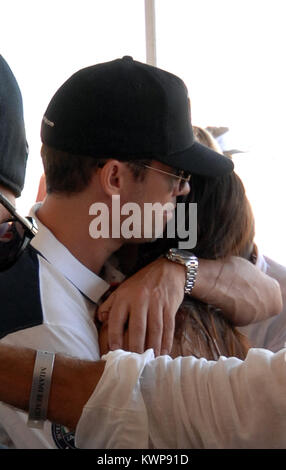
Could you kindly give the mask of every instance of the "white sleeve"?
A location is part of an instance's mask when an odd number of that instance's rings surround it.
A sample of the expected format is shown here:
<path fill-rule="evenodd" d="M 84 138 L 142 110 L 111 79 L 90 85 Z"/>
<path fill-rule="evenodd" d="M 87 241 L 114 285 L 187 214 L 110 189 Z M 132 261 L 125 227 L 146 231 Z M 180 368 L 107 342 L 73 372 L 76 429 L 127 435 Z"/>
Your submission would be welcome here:
<path fill-rule="evenodd" d="M 99 384 L 85 407 L 76 432 L 77 445 L 81 447 L 122 448 L 147 448 L 148 433 L 153 448 L 286 448 L 286 376 L 285 349 L 275 354 L 263 349 L 250 349 L 245 362 L 235 358 L 221 357 L 217 362 L 191 357 L 179 357 L 173 360 L 168 355 L 154 359 L 149 351 L 141 355 L 119 351 L 110 353 L 106 356 L 107 368 Z"/>
<path fill-rule="evenodd" d="M 278 314 L 268 319 L 239 328 L 242 332 L 248 336 L 250 343 L 253 347 L 266 348 L 274 352 L 278 351 L 286 346 L 286 268 L 270 258 L 265 258 L 260 255 L 258 259 L 260 268 L 269 276 L 277 280 L 280 286 L 282 296 L 283 306 L 282 311 Z"/>
<path fill-rule="evenodd" d="M 154 358 L 153 350 L 149 350 L 141 355 L 118 350 L 101 357 L 106 360 L 104 372 L 97 386 L 89 400 L 86 404 L 76 429 L 75 440 L 77 448 L 116 449 L 148 448 L 149 433 L 148 428 L 148 419 L 142 395 L 140 391 L 140 377 L 146 363 Z"/>

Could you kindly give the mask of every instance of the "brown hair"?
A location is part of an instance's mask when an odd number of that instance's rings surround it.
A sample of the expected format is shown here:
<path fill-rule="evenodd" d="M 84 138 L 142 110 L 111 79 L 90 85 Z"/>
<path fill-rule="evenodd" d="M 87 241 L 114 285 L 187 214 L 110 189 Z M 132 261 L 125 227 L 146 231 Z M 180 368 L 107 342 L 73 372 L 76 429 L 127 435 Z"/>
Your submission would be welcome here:
<path fill-rule="evenodd" d="M 231 255 L 241 256 L 249 259 L 253 247 L 254 229 L 254 217 L 242 183 L 237 174 L 233 173 L 219 178 L 212 178 L 193 175 L 191 181 L 191 191 L 185 199 L 186 203 L 197 202 L 197 246 L 192 250 L 199 258 L 212 259 L 225 258 Z M 176 325 L 172 356 L 185 355 L 193 355 L 210 359 L 217 359 L 219 355 L 234 356 L 244 359 L 247 353 L 249 346 L 247 339 L 225 318 L 222 311 L 193 298 L 186 297 L 176 316 Z M 150 246 L 146 244 L 140 248 L 141 266 L 146 264 L 163 253 L 169 248 L 178 246 L 178 239 L 159 239 Z M 190 212 L 186 210 L 186 218 Z"/>
<path fill-rule="evenodd" d="M 94 171 L 104 166 L 108 159 L 99 159 L 89 156 L 76 155 L 54 149 L 44 144 L 43 143 L 41 152 L 46 180 L 46 190 L 48 194 L 53 193 L 60 193 L 68 195 L 79 193 L 87 187 L 90 182 Z M 141 181 L 144 179 L 145 169 L 141 163 L 150 164 L 150 161 L 125 161 L 132 172 L 134 178 Z"/>
<path fill-rule="evenodd" d="M 46 179 L 46 190 L 48 194 L 53 193 L 74 194 L 82 191 L 90 182 L 93 173 L 105 160 L 99 160 L 88 156 L 74 155 L 69 153 L 54 149 L 43 144 L 41 151 L 42 158 Z"/>
<path fill-rule="evenodd" d="M 193 251 L 199 258 L 213 259 L 224 258 L 235 255 L 250 259 L 253 248 L 253 241 L 255 233 L 255 224 L 251 206 L 246 196 L 245 189 L 241 180 L 235 172 L 220 178 L 210 178 L 194 175 L 191 182 L 191 191 L 186 199 L 187 203 L 197 202 L 197 245 Z M 176 316 L 176 325 L 172 356 L 191 354 L 209 359 L 217 359 L 220 355 L 233 356 L 244 359 L 249 348 L 248 339 L 236 329 L 223 315 L 222 311 L 195 299 L 185 299 Z M 214 138 L 207 130 L 200 127 L 193 126 L 194 136 L 200 143 L 209 147 L 216 151 L 221 153 L 219 146 Z"/>
<path fill-rule="evenodd" d="M 222 311 L 210 305 L 208 305 L 194 299 L 186 299 L 186 297 L 178 311 L 176 317 L 175 333 L 171 356 L 173 357 L 193 355 L 198 358 L 203 357 L 209 360 L 216 360 L 222 355 L 228 357 L 237 357 L 244 360 L 249 348 L 249 344 L 247 338 L 236 329 L 224 316 Z"/>
<path fill-rule="evenodd" d="M 252 210 L 249 202 L 246 196 L 245 189 L 241 180 L 234 171 L 233 173 L 217 178 L 209 178 L 196 175 L 191 179 L 191 191 L 184 202 L 189 203 L 197 202 L 197 237 L 198 241 L 194 251 L 198 257 L 211 259 L 215 259 L 232 255 L 248 258 L 252 247 L 255 231 L 255 225 Z"/>
<path fill-rule="evenodd" d="M 194 176 L 191 183 L 192 188 L 190 194 L 186 197 L 186 202 L 197 202 L 197 245 L 192 251 L 200 258 L 212 259 L 225 258 L 232 255 L 240 256 L 249 259 L 253 248 L 254 228 L 254 217 L 241 180 L 235 172 L 220 178 L 210 178 Z M 173 353 L 184 355 L 192 354 L 201 357 L 205 357 L 209 359 L 217 359 L 220 355 L 233 356 L 244 359 L 249 348 L 248 340 L 223 316 L 222 311 L 197 300 L 184 298 L 185 299 L 177 314 Z"/>

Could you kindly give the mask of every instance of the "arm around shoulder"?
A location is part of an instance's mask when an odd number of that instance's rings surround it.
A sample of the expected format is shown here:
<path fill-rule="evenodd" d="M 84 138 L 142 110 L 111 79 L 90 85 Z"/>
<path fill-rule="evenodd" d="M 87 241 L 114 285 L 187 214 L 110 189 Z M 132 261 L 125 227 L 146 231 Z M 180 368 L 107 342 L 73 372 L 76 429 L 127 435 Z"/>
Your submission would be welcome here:
<path fill-rule="evenodd" d="M 203 301 L 211 304 L 223 310 L 224 314 L 237 326 L 241 326 L 260 321 L 280 313 L 283 305 L 280 287 L 278 282 L 264 273 L 248 261 L 242 258 L 232 256 L 224 260 L 208 260 L 200 259 L 197 280 L 192 293 L 193 296 Z"/>

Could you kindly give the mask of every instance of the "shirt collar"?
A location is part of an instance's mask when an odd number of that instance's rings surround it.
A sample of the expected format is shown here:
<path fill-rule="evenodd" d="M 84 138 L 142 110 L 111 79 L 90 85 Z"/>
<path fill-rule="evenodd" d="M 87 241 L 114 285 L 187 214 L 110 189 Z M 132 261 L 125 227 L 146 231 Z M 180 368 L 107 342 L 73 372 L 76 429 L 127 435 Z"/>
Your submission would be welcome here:
<path fill-rule="evenodd" d="M 108 283 L 91 271 L 74 257 L 71 253 L 53 234 L 37 217 L 36 213 L 42 203 L 37 203 L 31 208 L 30 215 L 36 220 L 38 227 L 38 234 L 32 239 L 31 244 L 46 260 L 56 267 L 59 272 L 87 297 L 96 304 L 100 298 L 110 287 Z"/>

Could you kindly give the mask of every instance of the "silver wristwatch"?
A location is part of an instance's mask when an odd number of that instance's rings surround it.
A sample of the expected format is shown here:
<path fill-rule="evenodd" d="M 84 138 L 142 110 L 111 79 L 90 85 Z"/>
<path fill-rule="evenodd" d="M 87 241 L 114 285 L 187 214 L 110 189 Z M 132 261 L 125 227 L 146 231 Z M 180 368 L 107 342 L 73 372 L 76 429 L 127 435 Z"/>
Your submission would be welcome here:
<path fill-rule="evenodd" d="M 175 248 L 170 248 L 165 256 L 168 260 L 184 265 L 186 269 L 186 279 L 185 286 L 184 290 L 186 294 L 190 295 L 193 288 L 195 284 L 197 274 L 198 266 L 198 259 L 193 253 L 188 251 Z"/>

